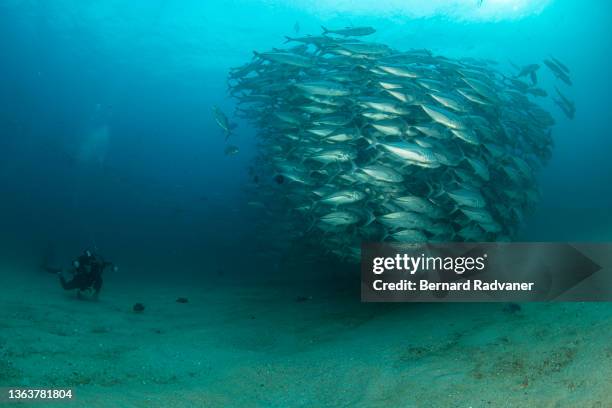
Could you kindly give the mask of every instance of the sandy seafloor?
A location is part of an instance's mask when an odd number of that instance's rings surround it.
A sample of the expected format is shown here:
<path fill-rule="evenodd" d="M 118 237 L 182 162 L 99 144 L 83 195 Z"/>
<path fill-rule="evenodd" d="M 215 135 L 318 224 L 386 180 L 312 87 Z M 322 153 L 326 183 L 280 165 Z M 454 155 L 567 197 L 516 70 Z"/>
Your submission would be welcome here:
<path fill-rule="evenodd" d="M 76 399 L 69 403 L 34 403 L 0 404 L 6 406 L 149 407 L 523 407 L 612 407 L 612 304 L 600 303 L 523 304 L 519 312 L 511 312 L 502 304 L 360 304 L 358 291 L 318 286 L 217 282 L 195 285 L 186 283 L 172 287 L 167 283 L 127 284 L 116 276 L 109 277 L 99 302 L 81 301 L 61 291 L 54 276 L 27 270 L 3 270 L 0 291 L 0 386 L 72 388 Z M 142 315 L 132 312 L 134 302 L 142 302 L 147 307 Z M 297 302 L 296 296 L 314 296 L 309 301 Z M 180 295 L 189 299 L 187 305 L 175 302 Z"/>

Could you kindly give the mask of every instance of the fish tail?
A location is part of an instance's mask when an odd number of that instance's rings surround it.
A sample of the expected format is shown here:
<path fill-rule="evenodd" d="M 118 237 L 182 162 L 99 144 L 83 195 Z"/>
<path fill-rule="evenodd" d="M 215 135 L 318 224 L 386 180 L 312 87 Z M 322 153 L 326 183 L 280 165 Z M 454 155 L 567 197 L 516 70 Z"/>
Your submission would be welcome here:
<path fill-rule="evenodd" d="M 319 204 L 319 201 L 317 201 L 313 199 L 312 201 L 313 201 L 311 206 L 310 209 L 310 213 L 312 214 L 315 210 Z"/>
<path fill-rule="evenodd" d="M 317 218 L 315 217 L 313 217 L 313 220 L 306 231 L 305 230 L 305 234 L 308 234 L 315 226 L 317 222 Z"/>
<path fill-rule="evenodd" d="M 339 169 L 339 170 L 328 179 L 327 183 L 331 183 L 336 177 L 342 173 L 342 168 Z"/>
<path fill-rule="evenodd" d="M 294 41 L 294 39 L 288 36 L 285 36 L 285 40 L 286 39 L 284 43 L 288 43 L 289 42 Z"/>
<path fill-rule="evenodd" d="M 434 185 L 432 183 L 428 182 L 426 184 L 428 188 L 429 191 L 428 191 L 427 195 L 430 200 L 432 199 L 436 199 L 444 195 L 446 192 L 443 184 L 440 184 L 440 188 L 436 189 Z"/>
<path fill-rule="evenodd" d="M 467 160 L 467 157 L 464 151 L 459 144 L 458 149 L 459 150 L 461 157 L 462 161 L 465 160 Z"/>
<path fill-rule="evenodd" d="M 369 225 L 376 220 L 376 218 L 371 210 L 367 209 L 366 210 L 367 218 L 363 226 L 367 226 Z"/>
<path fill-rule="evenodd" d="M 380 144 L 377 139 L 376 136 L 372 135 L 368 135 L 370 136 L 365 138 L 370 144 L 370 146 L 369 146 L 365 149 L 366 151 L 374 148 L 374 149 Z"/>
<path fill-rule="evenodd" d="M 324 35 L 329 33 L 330 32 L 326 27 L 322 26 L 320 27 L 323 29 L 323 33 Z"/>

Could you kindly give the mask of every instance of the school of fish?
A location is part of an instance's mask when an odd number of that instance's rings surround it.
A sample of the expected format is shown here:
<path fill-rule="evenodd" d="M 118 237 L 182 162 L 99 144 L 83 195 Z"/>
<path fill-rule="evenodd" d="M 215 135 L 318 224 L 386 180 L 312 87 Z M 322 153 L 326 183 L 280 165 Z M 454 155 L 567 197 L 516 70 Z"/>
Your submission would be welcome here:
<path fill-rule="evenodd" d="M 254 198 L 248 204 L 262 211 L 261 223 L 279 229 L 275 233 L 280 242 L 305 241 L 345 260 L 358 261 L 362 241 L 428 242 L 513 240 L 523 221 L 540 199 L 535 175 L 551 156 L 553 117 L 534 101 L 548 94 L 537 85 L 538 64 L 529 65 L 512 74 L 504 74 L 492 60 L 454 59 L 434 55 L 425 49 L 399 51 L 382 44 L 358 39 L 376 32 L 372 27 L 350 27 L 337 30 L 324 29 L 324 34 L 292 38 L 288 37 L 285 48 L 255 53 L 251 61 L 229 72 L 229 93 L 237 99 L 236 114 L 250 121 L 257 130 L 258 152 L 251 170 Z M 569 69 L 552 58 L 545 63 L 565 83 L 569 82 Z M 564 113 L 573 115 L 573 103 L 560 95 Z M 228 136 L 232 127 L 226 119 L 219 119 Z"/>

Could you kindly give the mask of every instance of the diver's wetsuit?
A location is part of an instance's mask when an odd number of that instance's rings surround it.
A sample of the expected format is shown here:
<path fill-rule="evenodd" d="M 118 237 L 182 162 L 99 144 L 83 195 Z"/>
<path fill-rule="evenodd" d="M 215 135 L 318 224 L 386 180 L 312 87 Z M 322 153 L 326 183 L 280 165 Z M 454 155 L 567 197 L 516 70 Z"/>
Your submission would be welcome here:
<path fill-rule="evenodd" d="M 103 284 L 102 275 L 105 268 L 112 265 L 112 263 L 103 261 L 102 259 L 92 254 L 83 254 L 78 259 L 78 267 L 75 268 L 75 272 L 73 277 L 69 282 L 60 274 L 60 281 L 63 289 L 68 290 L 77 289 L 80 291 L 84 291 L 89 289 L 93 289 L 96 296 L 99 292 Z"/>

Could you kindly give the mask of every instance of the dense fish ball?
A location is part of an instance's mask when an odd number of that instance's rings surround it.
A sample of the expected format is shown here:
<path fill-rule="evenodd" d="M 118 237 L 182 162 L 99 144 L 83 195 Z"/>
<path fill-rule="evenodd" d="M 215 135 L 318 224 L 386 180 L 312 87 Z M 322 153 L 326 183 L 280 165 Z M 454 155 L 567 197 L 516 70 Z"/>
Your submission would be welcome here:
<path fill-rule="evenodd" d="M 230 93 L 238 100 L 237 113 L 251 121 L 258 131 L 258 155 L 252 170 L 258 177 L 255 200 L 270 218 L 268 223 L 280 239 L 307 241 L 326 252 L 348 260 L 358 260 L 361 241 L 422 242 L 510 240 L 516 233 L 524 217 L 536 205 L 539 195 L 534 175 L 552 154 L 551 128 L 554 122 L 550 114 L 530 99 L 545 92 L 520 79 L 535 75 L 536 68 L 528 66 L 518 75 L 502 73 L 493 62 L 470 59 L 452 59 L 434 55 L 426 50 L 396 51 L 386 45 L 354 39 L 376 31 L 368 26 L 342 30 L 326 30 L 323 35 L 288 39 L 289 47 L 255 54 L 250 62 L 229 72 Z"/>

